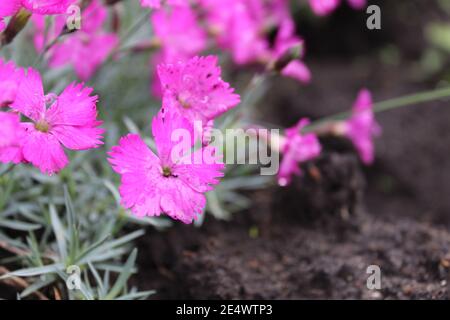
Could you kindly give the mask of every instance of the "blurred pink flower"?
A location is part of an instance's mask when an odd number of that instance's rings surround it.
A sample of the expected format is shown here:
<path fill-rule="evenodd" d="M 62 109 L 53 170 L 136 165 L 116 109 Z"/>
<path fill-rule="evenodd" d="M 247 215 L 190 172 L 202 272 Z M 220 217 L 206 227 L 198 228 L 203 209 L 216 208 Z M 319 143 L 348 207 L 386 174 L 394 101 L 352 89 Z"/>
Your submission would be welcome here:
<path fill-rule="evenodd" d="M 69 64 L 73 65 L 77 75 L 81 80 L 86 81 L 90 79 L 97 69 L 108 57 L 119 42 L 118 36 L 113 33 L 106 33 L 101 30 L 103 24 L 107 17 L 107 13 L 106 9 L 99 0 L 95 0 L 82 12 L 82 29 L 64 39 L 61 43 L 56 44 L 51 51 L 50 56 L 50 67 L 57 67 Z"/>
<path fill-rule="evenodd" d="M 321 152 L 321 145 L 316 135 L 312 133 L 305 134 L 301 134 L 302 129 L 309 124 L 309 120 L 305 119 L 301 119 L 295 126 L 286 130 L 284 138 L 280 141 L 281 152 L 283 156 L 278 175 L 278 181 L 281 186 L 287 186 L 291 181 L 292 175 L 297 175 L 301 174 L 299 164 L 303 162 L 311 160 L 319 156 Z"/>
<path fill-rule="evenodd" d="M 15 98 L 18 84 L 19 80 L 20 80 L 21 70 L 16 68 L 13 62 L 5 63 L 0 57 L 0 108 L 7 106 L 13 102 Z"/>
<path fill-rule="evenodd" d="M 358 10 L 359 9 L 363 9 L 367 4 L 367 0 L 347 0 L 348 4 L 353 8 Z"/>
<path fill-rule="evenodd" d="M 308 83 L 311 79 L 311 73 L 308 67 L 300 60 L 304 54 L 304 43 L 302 39 L 295 34 L 295 24 L 291 17 L 287 17 L 281 21 L 276 38 L 272 55 L 274 60 L 281 58 L 287 51 L 295 47 L 299 47 L 301 51 L 298 59 L 293 60 L 281 70 L 281 74 L 287 77 L 290 77 L 302 83 Z"/>
<path fill-rule="evenodd" d="M 140 0 L 140 2 L 143 7 L 147 7 L 157 9 L 161 7 L 161 0 Z"/>
<path fill-rule="evenodd" d="M 202 121 L 205 127 L 208 121 L 212 120 L 240 103 L 240 97 L 234 91 L 227 82 L 223 81 L 221 77 L 221 70 L 218 64 L 218 59 L 215 55 L 206 57 L 195 57 L 185 62 L 179 61 L 175 63 L 161 64 L 158 67 L 158 73 L 163 93 L 163 106 L 168 109 L 179 113 L 192 122 L 196 120 Z"/>
<path fill-rule="evenodd" d="M 5 25 L 3 19 L 7 17 L 12 16 L 18 13 L 20 9 L 24 8 L 31 13 L 35 14 L 46 15 L 52 15 L 65 13 L 67 9 L 70 5 L 77 0 L 2 0 L 0 3 L 0 31 L 4 31 Z"/>
<path fill-rule="evenodd" d="M 162 0 L 140 0 L 140 2 L 143 7 L 147 7 L 155 9 L 159 9 L 161 6 Z M 189 4 L 189 0 L 168 0 L 165 2 L 169 5 L 170 5 L 183 6 L 181 5 L 188 6 Z"/>
<path fill-rule="evenodd" d="M 46 28 L 46 20 L 45 15 L 33 14 L 31 20 L 34 26 L 33 42 L 37 52 L 40 53 L 42 52 L 47 44 L 51 43 L 56 40 L 63 30 L 66 23 L 66 17 L 63 15 L 59 15 L 55 17 L 54 23 L 50 28 Z"/>
<path fill-rule="evenodd" d="M 14 113 L 0 112 L 0 162 L 5 163 L 13 163 L 17 164 L 24 161 L 22 151 L 22 147 L 24 132 L 24 130 L 20 123 L 20 119 L 19 115 Z"/>
<path fill-rule="evenodd" d="M 7 17 L 15 15 L 22 7 L 22 0 L 4 0 L 0 2 L 0 32 L 4 30 L 6 26 L 3 20 Z"/>
<path fill-rule="evenodd" d="M 151 17 L 151 21 L 157 41 L 159 41 L 161 47 L 162 61 L 169 62 L 191 58 L 206 48 L 206 42 L 207 38 L 206 34 L 199 24 L 196 16 L 194 12 L 190 7 L 184 6 L 174 6 L 167 10 L 163 9 L 155 11 Z"/>
<path fill-rule="evenodd" d="M 358 152 L 363 163 L 370 164 L 374 161 L 374 150 L 373 137 L 381 134 L 381 128 L 376 121 L 372 109 L 373 106 L 371 94 L 368 90 L 364 89 L 359 92 L 359 93 L 353 108 L 353 116 L 345 122 L 343 124 L 339 131 L 346 135 L 353 143 Z"/>
<path fill-rule="evenodd" d="M 227 1 L 217 0 L 201 0 L 201 4 L 205 10 L 207 14 L 208 27 L 210 28 L 210 32 L 216 36 L 219 46 L 226 50 L 230 50 L 234 61 L 238 64 L 246 64 L 254 62 L 264 55 L 268 48 L 268 44 L 265 37 L 264 32 L 265 13 L 262 1 L 248 0 L 231 0 Z"/>
<path fill-rule="evenodd" d="M 310 5 L 313 11 L 316 15 L 323 16 L 327 15 L 331 13 L 340 5 L 341 1 L 342 0 L 309 0 Z M 366 4 L 366 0 L 347 0 L 348 3 L 352 8 L 357 9 L 362 9 Z"/>
<path fill-rule="evenodd" d="M 201 214 L 206 204 L 204 193 L 212 190 L 212 186 L 219 183 L 219 178 L 223 176 L 224 165 L 215 154 L 216 149 L 210 146 L 202 148 L 187 156 L 173 151 L 178 142 L 173 139 L 174 130 L 182 130 L 193 137 L 193 131 L 191 123 L 178 115 L 164 112 L 164 108 L 153 120 L 152 130 L 157 148 L 156 156 L 138 135 L 130 134 L 120 139 L 119 146 L 114 147 L 109 154 L 109 160 L 115 171 L 121 175 L 121 182 L 120 191 L 123 206 L 131 210 L 133 214 L 139 217 L 150 216 L 158 216 L 163 212 L 172 218 L 189 224 Z M 193 163 L 185 159 L 198 158 L 200 154 L 202 161 Z M 192 139 L 187 146 L 192 147 L 194 141 Z M 204 159 L 205 154 L 210 160 Z"/>
<path fill-rule="evenodd" d="M 340 0 L 309 0 L 310 5 L 313 11 L 316 15 L 322 16 L 327 15 L 334 11 L 339 5 L 340 4 Z"/>
<path fill-rule="evenodd" d="M 22 6 L 29 11 L 36 14 L 42 14 L 47 15 L 60 14 L 65 13 L 67 9 L 70 5 L 77 0 L 22 0 Z"/>
<path fill-rule="evenodd" d="M 97 120 L 97 96 L 90 96 L 92 89 L 79 84 L 70 84 L 58 97 L 54 94 L 44 95 L 42 81 L 38 72 L 31 68 L 22 77 L 15 100 L 11 107 L 33 122 L 23 123 L 25 134 L 23 144 L 23 152 L 24 158 L 45 173 L 50 174 L 56 173 L 66 166 L 69 162 L 64 152 L 62 145 L 71 150 L 84 150 L 98 147 L 102 144 L 101 135 L 104 130 L 97 127 L 102 123 Z"/>

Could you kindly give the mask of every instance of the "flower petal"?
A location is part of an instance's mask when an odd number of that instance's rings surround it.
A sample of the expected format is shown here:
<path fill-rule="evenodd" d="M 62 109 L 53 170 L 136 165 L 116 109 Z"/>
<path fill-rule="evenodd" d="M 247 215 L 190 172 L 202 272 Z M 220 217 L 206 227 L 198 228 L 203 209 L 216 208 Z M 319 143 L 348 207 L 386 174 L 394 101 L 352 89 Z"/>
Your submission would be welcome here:
<path fill-rule="evenodd" d="M 10 107 L 23 114 L 32 120 L 37 121 L 44 115 L 46 107 L 44 94 L 41 76 L 40 76 L 39 72 L 31 68 L 29 68 L 26 75 L 22 74 L 16 94 L 15 102 Z"/>
<path fill-rule="evenodd" d="M 52 127 L 51 132 L 66 148 L 73 150 L 85 150 L 98 147 L 103 144 L 101 135 L 105 132 L 102 128 L 90 127 L 80 127 L 59 125 L 61 126 Z"/>
<path fill-rule="evenodd" d="M 67 156 L 66 156 L 62 147 L 56 137 L 51 134 L 42 132 L 35 130 L 34 125 L 26 125 L 25 128 L 26 132 L 24 140 L 23 152 L 25 159 L 40 169 L 43 173 L 52 174 L 59 172 L 62 169 L 69 163 Z"/>

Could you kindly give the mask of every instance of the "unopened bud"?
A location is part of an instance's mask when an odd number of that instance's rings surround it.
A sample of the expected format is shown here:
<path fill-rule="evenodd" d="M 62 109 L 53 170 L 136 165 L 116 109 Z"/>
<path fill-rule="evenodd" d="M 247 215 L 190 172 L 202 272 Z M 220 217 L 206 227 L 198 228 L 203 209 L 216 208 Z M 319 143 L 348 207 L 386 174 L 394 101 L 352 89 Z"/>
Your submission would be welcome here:
<path fill-rule="evenodd" d="M 16 15 L 11 18 L 5 31 L 1 34 L 0 35 L 0 42 L 1 46 L 7 45 L 7 44 L 11 43 L 14 39 L 26 25 L 28 21 L 31 16 L 30 12 L 24 9 L 21 9 Z"/>
<path fill-rule="evenodd" d="M 298 59 L 302 56 L 303 50 L 303 43 L 300 42 L 295 45 L 292 46 L 283 53 L 278 59 L 274 61 L 272 69 L 275 71 L 281 72 L 288 64 L 294 60 Z"/>

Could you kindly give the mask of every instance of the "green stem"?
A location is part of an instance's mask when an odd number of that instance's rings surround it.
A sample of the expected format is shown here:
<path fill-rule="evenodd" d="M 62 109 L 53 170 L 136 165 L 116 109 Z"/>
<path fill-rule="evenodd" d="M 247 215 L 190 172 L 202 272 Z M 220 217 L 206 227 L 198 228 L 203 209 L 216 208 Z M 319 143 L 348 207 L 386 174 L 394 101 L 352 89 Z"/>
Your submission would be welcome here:
<path fill-rule="evenodd" d="M 446 87 L 448 88 L 437 89 L 404 96 L 387 100 L 373 104 L 373 112 L 376 113 L 382 112 L 402 107 L 410 106 L 418 104 L 432 101 L 444 98 L 450 97 L 450 87 Z M 310 131 L 315 128 L 324 123 L 329 122 L 342 120 L 347 118 L 351 115 L 351 111 L 346 111 L 329 116 L 315 121 L 305 128 L 305 131 Z"/>
<path fill-rule="evenodd" d="M 148 21 L 150 17 L 151 11 L 147 11 L 136 20 L 134 24 L 130 26 L 120 38 L 119 44 L 116 48 L 110 55 L 111 56 L 120 51 L 123 45 L 130 36 L 137 31 Z"/>

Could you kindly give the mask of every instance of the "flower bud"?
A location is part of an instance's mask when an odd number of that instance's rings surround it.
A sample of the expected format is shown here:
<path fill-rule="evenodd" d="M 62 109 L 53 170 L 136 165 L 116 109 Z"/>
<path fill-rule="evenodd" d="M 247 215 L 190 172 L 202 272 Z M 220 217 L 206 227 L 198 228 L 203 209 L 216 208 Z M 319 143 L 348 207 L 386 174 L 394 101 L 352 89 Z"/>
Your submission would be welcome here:
<path fill-rule="evenodd" d="M 28 21 L 31 16 L 30 12 L 24 9 L 21 9 L 16 15 L 11 18 L 5 31 L 1 34 L 0 35 L 0 45 L 3 46 L 8 44 L 12 42 L 13 40 L 17 35 L 26 25 Z"/>
<path fill-rule="evenodd" d="M 298 43 L 288 48 L 279 58 L 274 61 L 272 68 L 274 71 L 281 72 L 288 64 L 294 60 L 298 59 L 302 56 L 303 50 L 303 44 L 302 42 L 298 42 Z"/>

